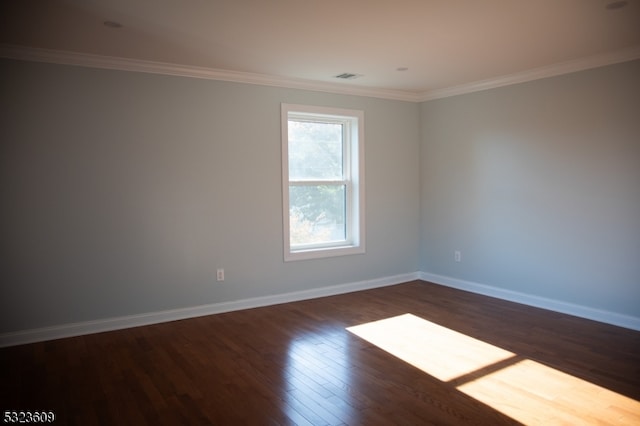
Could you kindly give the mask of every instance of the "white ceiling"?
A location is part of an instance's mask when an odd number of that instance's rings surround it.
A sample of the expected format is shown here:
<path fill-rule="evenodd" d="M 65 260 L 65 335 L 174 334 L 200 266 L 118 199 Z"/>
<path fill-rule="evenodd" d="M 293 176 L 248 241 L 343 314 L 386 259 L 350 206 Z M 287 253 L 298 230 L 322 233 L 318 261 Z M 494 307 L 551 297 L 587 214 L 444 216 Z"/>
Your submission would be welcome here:
<path fill-rule="evenodd" d="M 0 0 L 0 44 L 145 61 L 230 72 L 280 82 L 312 83 L 324 87 L 373 89 L 426 98 L 431 94 L 464 87 L 479 87 L 493 81 L 507 83 L 515 77 L 551 74 L 626 60 L 640 58 L 640 0 L 629 0 L 624 8 L 608 9 L 611 0 L 220 0 Z M 334 76 L 346 72 L 363 75 L 356 80 L 340 81 Z M 123 24 L 116 29 L 102 25 L 107 20 Z"/>

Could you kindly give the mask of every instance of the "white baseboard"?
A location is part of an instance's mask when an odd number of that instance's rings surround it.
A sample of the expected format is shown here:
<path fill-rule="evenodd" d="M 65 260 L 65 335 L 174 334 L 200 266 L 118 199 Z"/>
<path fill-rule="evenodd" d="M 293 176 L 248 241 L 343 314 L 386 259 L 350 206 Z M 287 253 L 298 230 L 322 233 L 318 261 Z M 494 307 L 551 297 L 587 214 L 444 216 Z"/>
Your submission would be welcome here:
<path fill-rule="evenodd" d="M 640 318 L 610 312 L 508 290 L 482 284 L 424 272 L 417 272 L 387 277 L 307 290 L 219 303 L 142 314 L 60 325 L 0 334 L 0 347 L 5 347 L 50 340 L 129 328 L 240 310 L 311 299 L 394 285 L 419 279 L 441 285 L 566 314 L 640 331 Z"/>
<path fill-rule="evenodd" d="M 393 285 L 420 279 L 420 273 L 416 272 L 387 277 L 307 290 L 220 303 L 127 316 L 53 326 L 8 333 L 0 334 L 0 347 L 5 347 L 69 337 L 122 329 L 215 314 L 316 298 L 341 294 Z"/>
<path fill-rule="evenodd" d="M 569 303 L 532 295 L 513 291 L 445 276 L 438 275 L 420 271 L 419 275 L 422 280 L 445 286 L 501 299 L 570 315 L 601 322 L 634 330 L 640 331 L 640 318 L 625 315 Z"/>

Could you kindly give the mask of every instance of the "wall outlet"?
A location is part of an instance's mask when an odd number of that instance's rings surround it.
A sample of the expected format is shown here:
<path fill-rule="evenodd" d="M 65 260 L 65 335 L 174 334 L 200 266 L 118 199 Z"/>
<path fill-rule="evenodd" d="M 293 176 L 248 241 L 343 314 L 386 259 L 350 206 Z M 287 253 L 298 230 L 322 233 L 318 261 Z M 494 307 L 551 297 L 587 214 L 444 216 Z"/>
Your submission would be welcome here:
<path fill-rule="evenodd" d="M 454 252 L 454 258 L 455 262 L 461 262 L 462 257 L 461 255 L 461 251 L 457 250 L 455 251 Z"/>
<path fill-rule="evenodd" d="M 222 268 L 218 268 L 217 270 L 216 277 L 217 281 L 224 281 L 224 269 Z"/>

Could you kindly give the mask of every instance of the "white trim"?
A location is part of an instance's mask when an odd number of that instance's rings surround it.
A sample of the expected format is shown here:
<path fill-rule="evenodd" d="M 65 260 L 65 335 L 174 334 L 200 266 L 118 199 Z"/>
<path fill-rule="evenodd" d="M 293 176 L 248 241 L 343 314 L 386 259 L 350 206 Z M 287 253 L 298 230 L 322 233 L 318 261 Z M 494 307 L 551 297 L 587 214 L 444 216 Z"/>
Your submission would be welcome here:
<path fill-rule="evenodd" d="M 122 329 L 166 322 L 203 316 L 305 300 L 395 285 L 419 279 L 419 272 L 410 273 L 313 289 L 273 295 L 185 308 L 153 312 L 142 314 L 60 325 L 0 334 L 0 348 L 5 347 L 76 336 Z"/>
<path fill-rule="evenodd" d="M 635 330 L 640 331 L 640 318 L 597 309 L 528 294 L 504 289 L 474 282 L 467 281 L 455 278 L 424 272 L 419 272 L 420 279 L 436 284 L 467 291 L 509 301 L 579 317 Z"/>
<path fill-rule="evenodd" d="M 580 71 L 633 60 L 640 59 L 640 45 L 618 51 L 559 63 L 511 74 L 446 88 L 420 91 L 384 89 L 326 82 L 322 82 L 260 74 L 167 63 L 55 50 L 0 44 L 0 57 L 12 59 L 127 71 L 207 79 L 322 92 L 413 102 L 421 102 L 501 87 Z"/>
<path fill-rule="evenodd" d="M 615 52 L 558 63 L 525 71 L 441 89 L 430 90 L 422 92 L 418 96 L 420 102 L 460 95 L 506 86 L 562 75 L 594 68 L 640 59 L 640 46 L 636 46 L 631 48 Z"/>
<path fill-rule="evenodd" d="M 0 334 L 0 348 L 38 342 L 129 328 L 203 316 L 305 300 L 336 295 L 394 285 L 416 280 L 422 280 L 436 284 L 549 310 L 640 331 L 640 318 L 610 312 L 494 287 L 477 283 L 425 272 L 410 273 L 307 290 L 220 303 L 127 316 L 47 327 Z"/>
<path fill-rule="evenodd" d="M 365 231 L 364 144 L 364 111 L 348 109 L 281 103 L 281 127 L 283 230 L 283 257 L 286 262 L 358 254 L 365 253 Z M 289 175 L 289 122 L 293 120 L 325 122 L 342 124 L 346 130 L 343 134 L 343 180 L 338 183 L 345 186 L 346 195 L 346 231 L 345 240 L 315 244 L 301 245 L 293 247 L 290 240 L 290 205 L 289 192 L 291 186 L 312 185 L 316 182 L 329 185 L 332 181 L 291 181 Z"/>
<path fill-rule="evenodd" d="M 73 52 L 0 44 L 0 57 L 12 59 L 96 68 L 167 75 L 214 80 L 295 89 L 396 100 L 412 102 L 419 102 L 418 96 L 415 92 L 348 85 L 344 83 L 338 83 L 322 82 L 261 74 L 192 66 L 117 57 L 104 56 Z"/>

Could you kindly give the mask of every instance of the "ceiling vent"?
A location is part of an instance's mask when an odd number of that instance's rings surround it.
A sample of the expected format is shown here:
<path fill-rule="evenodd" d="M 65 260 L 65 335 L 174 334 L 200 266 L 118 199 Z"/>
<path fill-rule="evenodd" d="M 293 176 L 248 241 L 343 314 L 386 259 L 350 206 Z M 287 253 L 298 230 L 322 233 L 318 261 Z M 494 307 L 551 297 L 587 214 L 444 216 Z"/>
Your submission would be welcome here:
<path fill-rule="evenodd" d="M 350 80 L 362 77 L 363 76 L 359 74 L 347 73 L 341 73 L 343 74 L 336 75 L 335 78 L 339 79 Z"/>

